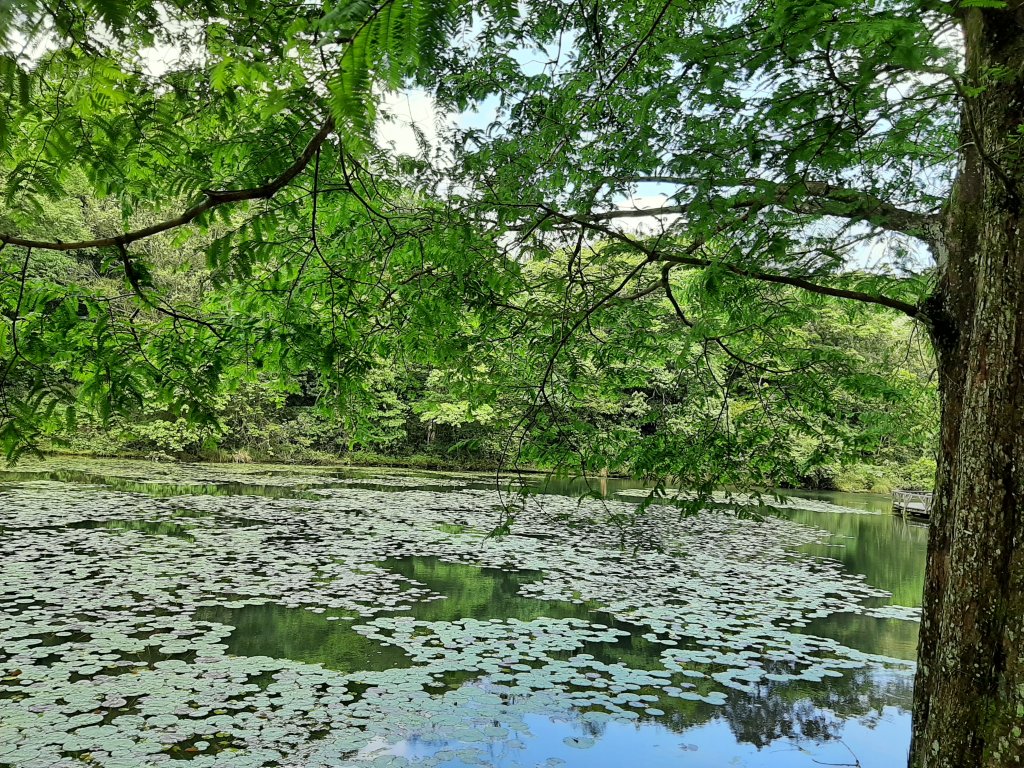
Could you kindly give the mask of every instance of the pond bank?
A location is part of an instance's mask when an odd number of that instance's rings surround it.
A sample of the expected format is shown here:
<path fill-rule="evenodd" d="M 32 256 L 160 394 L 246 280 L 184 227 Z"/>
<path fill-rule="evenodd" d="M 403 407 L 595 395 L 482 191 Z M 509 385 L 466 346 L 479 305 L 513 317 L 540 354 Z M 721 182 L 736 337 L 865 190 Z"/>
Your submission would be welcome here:
<path fill-rule="evenodd" d="M 511 474 L 509 469 L 487 460 L 429 454 L 391 455 L 367 451 L 356 451 L 337 455 L 314 451 L 304 452 L 293 458 L 254 455 L 246 451 L 232 452 L 221 451 L 199 456 L 178 456 L 159 452 L 142 455 L 133 453 L 71 452 L 48 450 L 43 455 L 56 457 L 114 459 L 153 461 L 160 463 L 197 463 L 231 466 L 241 464 L 263 464 L 283 466 L 313 466 L 366 469 L 404 469 L 443 472 L 499 472 Z M 781 486 L 787 490 L 889 494 L 894 488 L 931 490 L 934 480 L 935 466 L 932 460 L 902 464 L 854 464 L 832 468 L 826 473 L 805 479 L 805 483 Z M 533 475 L 548 475 L 553 469 L 534 466 L 516 467 L 516 472 Z M 609 473 L 603 477 L 625 480 L 632 479 L 627 474 Z"/>

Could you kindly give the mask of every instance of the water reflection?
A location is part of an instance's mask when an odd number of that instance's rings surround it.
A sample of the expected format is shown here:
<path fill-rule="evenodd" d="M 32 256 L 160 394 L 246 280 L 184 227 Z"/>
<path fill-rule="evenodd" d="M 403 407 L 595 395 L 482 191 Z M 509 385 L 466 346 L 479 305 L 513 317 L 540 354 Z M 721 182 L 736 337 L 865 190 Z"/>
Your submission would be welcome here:
<path fill-rule="evenodd" d="M 414 556 L 401 558 L 391 558 L 380 562 L 381 566 L 444 597 L 444 599 L 416 602 L 407 614 L 419 620 L 448 622 L 468 618 L 482 620 L 515 618 L 525 622 L 541 617 L 593 619 L 590 607 L 565 601 L 545 600 L 520 595 L 520 586 L 534 582 L 543 577 L 543 572 L 526 570 L 512 571 L 447 562 L 435 556 Z"/>
<path fill-rule="evenodd" d="M 864 575 L 868 583 L 894 593 L 892 602 L 899 605 L 921 606 L 924 582 L 924 567 L 927 548 L 927 526 L 889 514 L 887 504 L 883 514 L 849 514 L 822 512 L 791 508 L 778 509 L 775 513 L 799 523 L 828 530 L 833 535 L 826 543 L 803 546 L 800 551 L 813 555 L 839 560 L 849 572 Z M 842 497 L 853 495 L 818 493 L 813 498 L 847 506 L 853 503 Z"/>
<path fill-rule="evenodd" d="M 416 556 L 383 560 L 379 565 L 435 592 L 441 599 L 413 602 L 409 608 L 388 613 L 431 622 L 451 622 L 463 619 L 532 621 L 539 618 L 578 619 L 613 627 L 627 634 L 609 643 L 586 643 L 581 650 L 608 664 L 624 663 L 634 668 L 661 669 L 660 654 L 664 646 L 655 645 L 639 635 L 644 630 L 596 610 L 593 604 L 535 598 L 519 594 L 520 587 L 544 576 L 540 571 L 510 571 L 446 562 L 434 556 Z M 194 618 L 235 627 L 227 641 L 229 654 L 243 656 L 267 656 L 311 663 L 346 672 L 409 666 L 408 656 L 397 648 L 372 641 L 351 628 L 359 619 L 353 614 L 331 609 L 317 612 L 270 603 L 238 607 L 204 606 L 197 609 Z"/>
<path fill-rule="evenodd" d="M 168 536 L 194 542 L 194 537 L 189 533 L 189 529 L 175 523 L 129 519 L 108 519 L 106 520 L 84 520 L 66 524 L 65 528 L 91 530 L 134 531 L 148 534 Z"/>
<path fill-rule="evenodd" d="M 530 732 L 517 735 L 515 747 L 500 741 L 484 745 L 411 739 L 389 748 L 388 753 L 416 757 L 443 755 L 447 751 L 485 749 L 486 766 L 541 765 L 555 757 L 572 766 L 668 765 L 685 757 L 687 765 L 720 765 L 724 754 L 740 760 L 729 765 L 771 766 L 812 765 L 818 760 L 850 759 L 849 746 L 864 767 L 891 765 L 907 744 L 912 678 L 910 671 L 863 668 L 820 681 L 761 682 L 750 692 L 731 691 L 723 705 L 674 697 L 655 687 L 637 688 L 636 693 L 657 699 L 643 703 L 636 724 L 624 725 L 578 713 L 574 716 L 530 718 Z M 642 638 L 643 629 L 621 622 L 583 603 L 537 599 L 519 594 L 520 587 L 544 576 L 539 571 L 509 571 L 447 562 L 435 557 L 409 557 L 384 560 L 379 564 L 444 598 L 417 602 L 395 614 L 431 622 L 450 622 L 462 619 L 530 621 L 541 618 L 573 618 L 609 625 L 631 633 L 613 642 L 588 642 L 572 652 L 552 653 L 551 659 L 588 653 L 605 664 L 623 663 L 634 669 L 663 669 L 660 657 L 663 647 Z M 352 628 L 353 616 L 342 611 L 315 612 L 268 603 L 237 608 L 201 607 L 195 618 L 234 626 L 227 643 L 230 654 L 277 657 L 318 664 L 345 673 L 410 667 L 411 659 L 400 648 L 366 638 Z M 808 632 L 825 629 L 849 645 L 885 645 L 863 649 L 910 659 L 916 643 L 916 623 L 843 614 L 818 621 Z M 434 692 L 439 694 L 463 685 L 487 685 L 487 675 L 480 670 L 449 671 L 438 677 Z M 796 671 L 787 661 L 771 661 L 764 664 L 767 673 L 785 674 Z M 441 763 L 445 766 L 478 766 L 478 755 Z M 665 684 L 694 688 L 692 678 L 675 674 Z M 694 664 L 694 671 L 713 671 Z M 879 630 L 890 622 L 895 629 Z M 656 716 L 644 712 L 654 706 Z"/>
<path fill-rule="evenodd" d="M 916 661 L 919 630 L 919 622 L 894 618 L 880 618 L 850 613 L 837 613 L 830 616 L 813 620 L 802 630 L 807 634 L 835 639 L 844 645 L 869 653 L 911 661 Z"/>
<path fill-rule="evenodd" d="M 443 766 L 529 766 L 546 766 L 559 759 L 567 766 L 762 766 L 766 768 L 857 763 L 865 768 L 895 765 L 905 758 L 913 677 L 906 671 L 869 667 L 818 681 L 760 682 L 750 692 L 730 691 L 723 705 L 668 695 L 656 688 L 639 688 L 635 693 L 654 698 L 637 707 L 637 721 L 633 724 L 588 717 L 599 713 L 567 710 L 562 716 L 528 715 L 529 731 L 507 739 L 454 742 L 410 738 L 386 750 L 413 758 L 453 752 Z M 616 641 L 586 643 L 573 651 L 551 652 L 550 660 L 586 653 L 605 665 L 624 664 L 633 669 L 662 670 L 661 646 L 642 637 L 646 629 L 622 622 L 584 602 L 540 599 L 521 594 L 521 588 L 543 577 L 542 572 L 481 568 L 430 557 L 407 557 L 382 560 L 377 565 L 442 597 L 416 602 L 396 613 L 423 621 L 577 619 L 624 631 Z M 409 668 L 414 662 L 402 648 L 364 636 L 352 628 L 360 619 L 341 611 L 315 611 L 266 602 L 242 607 L 204 606 L 194 611 L 193 618 L 234 627 L 226 641 L 228 653 L 238 656 L 266 656 L 319 665 L 344 673 Z M 893 593 L 893 604 L 920 606 L 927 529 L 890 516 L 885 497 L 819 493 L 801 495 L 874 514 L 847 514 L 783 507 L 770 513 L 833 533 L 829 541 L 804 547 L 793 556 L 831 558 L 870 583 Z M 347 487 L 386 491 L 429 490 L 440 494 L 451 489 L 440 484 L 315 482 L 282 486 L 236 483 L 149 483 L 60 469 L 54 472 L 0 473 L 0 480 L 12 482 L 42 479 L 103 485 L 111 489 L 159 496 L 244 494 L 277 498 L 325 498 L 308 490 Z M 917 622 L 841 613 L 811 621 L 803 632 L 834 639 L 849 647 L 898 659 L 914 659 L 917 641 Z M 261 520 L 179 511 L 173 514 L 181 523 L 115 519 L 78 521 L 67 527 L 142 532 L 193 541 L 193 523 L 234 527 L 272 524 Z M 589 481 L 529 478 L 532 491 L 578 496 L 591 490 L 605 496 L 639 486 L 628 480 L 599 478 Z M 470 669 L 439 672 L 437 694 L 460 686 L 488 686 L 487 673 Z M 308 537 L 293 533 L 265 538 L 262 545 L 285 548 Z M 702 683 L 675 674 L 665 682 L 687 691 Z M 783 661 L 753 660 L 782 675 L 794 671 Z M 482 480 L 467 487 L 493 489 L 493 483 Z M 451 524 L 450 535 L 460 535 L 462 527 Z M 462 749 L 473 751 L 477 758 L 456 754 Z M 694 664 L 693 672 L 711 672 Z"/>
<path fill-rule="evenodd" d="M 266 656 L 322 665 L 326 668 L 345 673 L 411 667 L 411 659 L 402 649 L 371 640 L 352 629 L 353 615 L 340 611 L 312 612 L 302 608 L 291 608 L 273 603 L 235 608 L 216 606 L 200 606 L 195 613 L 196 620 L 221 623 L 235 628 L 227 640 L 228 653 L 239 656 Z"/>
<path fill-rule="evenodd" d="M 654 723 L 631 724 L 610 722 L 597 727 L 573 718 L 550 718 L 539 715 L 528 716 L 525 722 L 530 731 L 513 739 L 484 745 L 446 742 L 440 743 L 411 738 L 392 747 L 387 753 L 414 758 L 450 753 L 451 757 L 440 764 L 445 768 L 478 768 L 481 762 L 490 768 L 509 768 L 526 765 L 547 768 L 621 768 L 626 765 L 647 768 L 724 768 L 816 768 L 822 765 L 886 768 L 905 762 L 905 750 L 894 746 L 906 741 L 904 733 L 909 730 L 909 713 L 886 706 L 874 720 L 845 720 L 837 726 L 837 738 L 824 742 L 808 741 L 799 745 L 785 737 L 760 745 L 738 740 L 729 720 L 716 719 L 679 733 Z"/>

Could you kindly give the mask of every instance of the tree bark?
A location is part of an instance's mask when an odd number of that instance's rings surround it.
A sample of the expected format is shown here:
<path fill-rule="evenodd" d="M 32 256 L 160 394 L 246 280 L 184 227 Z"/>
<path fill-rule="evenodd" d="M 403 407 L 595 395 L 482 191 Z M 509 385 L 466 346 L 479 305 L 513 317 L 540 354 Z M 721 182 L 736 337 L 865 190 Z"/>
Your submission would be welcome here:
<path fill-rule="evenodd" d="M 969 9 L 962 13 L 966 45 L 966 86 L 988 84 L 981 94 L 965 98 L 962 114 L 961 166 L 949 205 L 938 287 L 926 311 L 938 356 L 942 421 L 938 479 L 932 515 L 910 755 L 911 768 L 1005 768 L 1024 765 L 1024 427 L 1024 234 L 1021 217 L 1024 182 L 1024 12 L 1019 0 L 1006 9 Z"/>

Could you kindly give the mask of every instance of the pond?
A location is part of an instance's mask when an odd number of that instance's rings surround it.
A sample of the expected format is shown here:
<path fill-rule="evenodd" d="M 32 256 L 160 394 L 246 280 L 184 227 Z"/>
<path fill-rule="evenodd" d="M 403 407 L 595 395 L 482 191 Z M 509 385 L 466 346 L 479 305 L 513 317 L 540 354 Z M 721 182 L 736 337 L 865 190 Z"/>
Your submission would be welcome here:
<path fill-rule="evenodd" d="M 785 500 L 737 498 L 691 515 L 664 499 L 635 515 L 645 489 L 624 481 L 596 482 L 592 499 L 580 497 L 587 483 L 524 478 L 529 495 L 478 475 L 411 474 L 301 467 L 186 465 L 60 459 L 0 472 L 0 765 L 20 768 L 131 767 L 157 765 L 256 767 L 413 766 L 422 768 L 658 766 L 896 766 L 906 757 L 926 529 L 889 515 L 884 497 L 791 493 Z M 488 536 L 515 511 L 509 535 Z"/>

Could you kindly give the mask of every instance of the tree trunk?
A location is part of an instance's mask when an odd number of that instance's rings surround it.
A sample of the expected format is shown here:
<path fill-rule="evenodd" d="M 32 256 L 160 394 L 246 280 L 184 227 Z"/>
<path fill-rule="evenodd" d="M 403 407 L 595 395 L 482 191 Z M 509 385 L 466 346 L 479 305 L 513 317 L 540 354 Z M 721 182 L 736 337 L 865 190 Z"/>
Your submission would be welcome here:
<path fill-rule="evenodd" d="M 1021 213 L 1024 190 L 1024 11 L 1016 0 L 1010 10 L 970 9 L 963 12 L 966 47 L 965 85 L 987 84 L 985 91 L 966 100 L 963 108 L 961 164 L 949 208 L 937 290 L 927 310 L 939 363 L 942 422 L 938 480 L 931 524 L 910 759 L 911 768 L 1005 768 L 1024 765 L 1024 443 L 1024 234 Z"/>

